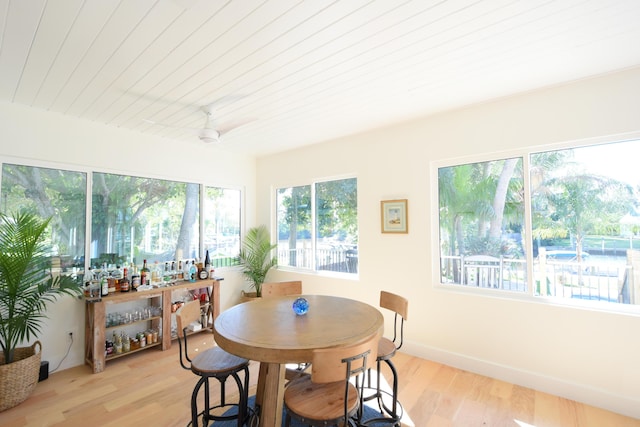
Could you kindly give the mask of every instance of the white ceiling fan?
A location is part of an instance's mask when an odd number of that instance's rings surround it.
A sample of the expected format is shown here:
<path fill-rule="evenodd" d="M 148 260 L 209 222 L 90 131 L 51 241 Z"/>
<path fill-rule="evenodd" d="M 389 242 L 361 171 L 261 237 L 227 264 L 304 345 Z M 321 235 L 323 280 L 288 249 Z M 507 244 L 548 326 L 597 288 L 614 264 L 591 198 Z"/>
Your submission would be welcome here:
<path fill-rule="evenodd" d="M 210 104 L 200 107 L 200 109 L 206 116 L 204 125 L 200 128 L 195 128 L 175 126 L 160 123 L 146 119 L 144 121 L 151 124 L 169 128 L 187 130 L 193 131 L 198 137 L 202 141 L 206 143 L 220 143 L 222 136 L 237 128 L 255 120 L 255 118 L 247 118 L 234 120 L 223 123 L 218 123 L 214 116 L 214 112 L 216 107 L 223 103 L 228 103 L 245 96 L 226 96 Z"/>

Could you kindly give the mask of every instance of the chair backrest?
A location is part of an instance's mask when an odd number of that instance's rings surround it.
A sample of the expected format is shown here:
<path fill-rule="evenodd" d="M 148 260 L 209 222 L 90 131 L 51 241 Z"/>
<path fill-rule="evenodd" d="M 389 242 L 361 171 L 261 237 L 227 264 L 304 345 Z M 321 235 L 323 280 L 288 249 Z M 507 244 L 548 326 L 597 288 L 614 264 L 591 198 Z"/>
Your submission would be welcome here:
<path fill-rule="evenodd" d="M 176 315 L 177 331 L 178 337 L 183 337 L 184 331 L 192 322 L 200 320 L 201 309 L 199 300 L 195 300 L 184 304 L 181 308 L 176 311 Z"/>
<path fill-rule="evenodd" d="M 191 360 L 188 354 L 188 350 L 186 330 L 191 323 L 200 319 L 200 300 L 195 300 L 184 304 L 181 308 L 176 311 L 177 335 L 179 347 L 180 363 L 184 369 L 191 369 L 190 364 Z M 186 362 L 190 362 L 188 366 Z"/>
<path fill-rule="evenodd" d="M 360 422 L 363 415 L 365 375 L 370 369 L 375 368 L 378 343 L 380 338 L 380 334 L 376 334 L 365 341 L 358 344 L 345 347 L 337 347 L 314 350 L 312 358 L 311 381 L 317 383 L 344 382 L 343 407 L 343 414 L 345 421 L 349 416 L 349 402 L 357 398 L 357 418 Z M 357 392 L 353 393 L 352 382 Z"/>
<path fill-rule="evenodd" d="M 318 349 L 313 352 L 311 367 L 312 367 L 311 380 L 316 383 L 324 383 L 347 380 L 353 376 L 365 371 L 370 368 L 375 368 L 377 350 L 378 342 L 381 337 L 377 334 L 367 340 L 358 344 L 344 347 L 334 347 L 322 349 Z"/>
<path fill-rule="evenodd" d="M 302 294 L 302 282 L 298 280 L 299 281 L 287 281 L 277 282 L 263 283 L 262 288 L 262 297 L 264 298 L 293 295 L 298 295 Z"/>
<path fill-rule="evenodd" d="M 396 348 L 400 349 L 403 343 L 403 332 L 404 322 L 408 317 L 408 300 L 401 296 L 385 291 L 380 291 L 380 301 L 379 303 L 380 307 L 393 311 L 394 315 L 393 343 L 396 344 Z"/>

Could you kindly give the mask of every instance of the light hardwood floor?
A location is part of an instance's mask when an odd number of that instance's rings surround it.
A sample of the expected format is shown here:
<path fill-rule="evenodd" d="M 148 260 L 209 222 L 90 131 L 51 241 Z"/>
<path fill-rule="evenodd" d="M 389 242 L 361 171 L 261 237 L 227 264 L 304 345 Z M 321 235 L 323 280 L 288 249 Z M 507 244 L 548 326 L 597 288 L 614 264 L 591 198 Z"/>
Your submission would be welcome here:
<path fill-rule="evenodd" d="M 186 426 L 190 417 L 190 396 L 197 377 L 179 367 L 177 342 L 165 352 L 152 349 L 109 362 L 104 373 L 92 374 L 88 367 L 80 366 L 51 374 L 47 380 L 40 382 L 29 399 L 16 407 L 0 413 L 0 426 L 7 427 L 29 426 L 155 426 Z M 400 399 L 406 409 L 405 425 L 419 427 L 449 426 L 582 427 L 640 427 L 640 421 L 572 401 L 414 357 L 399 352 L 394 359 L 401 380 Z M 212 345 L 212 335 L 203 333 L 193 337 L 202 348 Z M 251 380 L 254 389 L 257 376 L 257 363 L 251 363 Z"/>

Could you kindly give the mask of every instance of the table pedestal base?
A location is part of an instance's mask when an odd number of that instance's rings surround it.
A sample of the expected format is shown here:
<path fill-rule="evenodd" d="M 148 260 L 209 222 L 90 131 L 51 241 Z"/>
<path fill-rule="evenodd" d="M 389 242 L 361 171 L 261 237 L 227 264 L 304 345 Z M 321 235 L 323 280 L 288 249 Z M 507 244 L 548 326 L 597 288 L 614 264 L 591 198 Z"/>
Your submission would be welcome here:
<path fill-rule="evenodd" d="M 282 421 L 283 401 L 286 365 L 277 363 L 271 363 L 261 362 L 256 394 L 256 407 L 259 407 L 259 426 L 263 427 L 282 426 Z M 263 400 L 266 395 L 268 398 Z"/>

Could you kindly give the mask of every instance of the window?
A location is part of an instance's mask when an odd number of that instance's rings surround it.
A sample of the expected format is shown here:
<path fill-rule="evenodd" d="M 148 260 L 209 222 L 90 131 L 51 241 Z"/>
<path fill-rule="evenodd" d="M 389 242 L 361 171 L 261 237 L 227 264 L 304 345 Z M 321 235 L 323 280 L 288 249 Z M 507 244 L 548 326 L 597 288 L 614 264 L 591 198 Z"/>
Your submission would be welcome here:
<path fill-rule="evenodd" d="M 93 173 L 92 210 L 91 266 L 101 266 L 104 261 L 108 264 L 125 265 L 132 263 L 139 265 L 145 260 L 162 263 L 167 261 L 198 258 L 199 249 L 199 185 L 197 184 L 101 173 Z"/>
<path fill-rule="evenodd" d="M 211 187 L 205 187 L 204 206 L 204 249 L 209 251 L 211 261 L 214 267 L 230 266 L 237 262 L 237 256 L 240 250 L 240 232 L 241 220 L 240 216 L 241 196 L 240 190 Z"/>
<path fill-rule="evenodd" d="M 2 185 L 0 193 L 2 197 L 2 212 L 11 213 L 24 209 L 34 211 L 44 218 L 52 217 L 47 234 L 47 244 L 50 248 L 52 260 L 52 270 L 81 278 L 84 271 L 85 241 L 85 218 L 87 177 L 85 173 L 10 164 L 2 164 Z"/>
<path fill-rule="evenodd" d="M 232 265 L 239 251 L 241 207 L 241 191 L 237 190 L 204 186 L 200 184 L 95 172 L 89 175 L 87 173 L 6 163 L 2 165 L 1 197 L 0 208 L 7 213 L 23 209 L 33 209 L 43 217 L 52 217 L 49 236 L 54 269 L 82 278 L 85 266 L 100 267 L 105 263 L 112 267 L 133 263 L 140 266 L 146 258 L 150 268 L 161 268 L 161 263 L 174 260 L 204 258 L 204 249 L 208 249 L 215 268 Z M 85 237 L 87 220 L 91 225 L 90 239 Z M 91 200 L 91 215 L 86 217 L 88 200 Z M 203 195 L 203 216 L 200 212 L 201 190 Z M 85 262 L 85 249 L 89 247 L 88 258 Z M 205 230 L 201 239 L 200 229 Z"/>
<path fill-rule="evenodd" d="M 280 266 L 288 266 L 296 268 L 357 274 L 358 269 L 357 178 L 344 179 L 318 182 L 312 185 L 282 188 L 276 191 L 278 251 L 278 261 Z"/>
<path fill-rule="evenodd" d="M 521 157 L 440 167 L 438 171 L 440 278 L 443 284 L 523 293 L 535 296 L 625 304 L 640 304 L 640 284 L 634 284 L 631 272 L 640 265 L 628 260 L 627 249 L 640 250 L 640 179 L 635 171 L 638 148 L 638 140 L 538 152 L 523 153 Z M 530 209 L 525 209 L 526 199 L 530 200 Z M 525 173 L 529 177 L 527 186 L 524 182 Z M 530 217 L 530 225 L 524 220 Z M 528 278 L 527 271 L 534 273 Z"/>
<path fill-rule="evenodd" d="M 441 278 L 442 283 L 489 287 L 523 292 L 527 292 L 526 268 L 521 236 L 524 219 L 522 160 L 518 158 L 499 160 L 446 167 L 438 169 Z"/>

